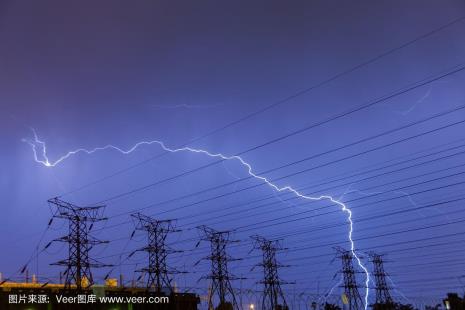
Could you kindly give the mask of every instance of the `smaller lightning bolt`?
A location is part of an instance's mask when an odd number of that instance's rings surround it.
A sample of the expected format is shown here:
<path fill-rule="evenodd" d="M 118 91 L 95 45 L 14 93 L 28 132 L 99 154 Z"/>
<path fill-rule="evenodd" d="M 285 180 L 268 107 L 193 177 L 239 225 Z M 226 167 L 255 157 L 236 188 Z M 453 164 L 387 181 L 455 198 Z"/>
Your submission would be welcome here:
<path fill-rule="evenodd" d="M 341 201 L 343 197 L 348 194 L 353 193 L 358 193 L 364 196 L 368 196 L 387 193 L 387 192 L 382 191 L 368 192 L 356 189 L 351 189 L 354 184 L 350 184 L 346 190 L 344 192 L 339 198 Z M 405 191 L 388 191 L 399 195 L 405 197 L 412 206 L 417 207 L 419 206 L 419 202 L 418 204 L 409 193 Z M 448 221 L 451 221 L 450 217 L 445 213 L 438 208 L 432 207 L 431 207 L 427 209 L 430 209 L 435 210 L 440 214 L 445 216 Z M 419 210 L 417 210 L 418 214 L 425 218 L 428 216 L 424 214 Z"/>
<path fill-rule="evenodd" d="M 49 161 L 47 155 L 47 151 L 45 142 L 39 140 L 38 136 L 34 128 L 31 128 L 32 131 L 34 136 L 34 141 L 32 141 L 28 139 L 22 139 L 22 142 L 28 143 L 32 148 L 34 156 L 35 161 L 44 165 L 47 167 L 51 167 L 54 166 Z M 39 160 L 37 150 L 37 145 L 39 145 L 42 150 L 41 151 L 42 160 Z"/>
<path fill-rule="evenodd" d="M 218 104 L 204 105 L 186 104 L 166 105 L 155 104 L 151 104 L 150 107 L 162 109 L 206 109 L 213 108 L 221 106 L 225 105 L 223 104 Z"/>
<path fill-rule="evenodd" d="M 54 167 L 70 157 L 79 153 L 92 154 L 99 151 L 108 150 L 115 150 L 126 155 L 133 152 L 142 145 L 150 145 L 154 144 L 158 145 L 165 151 L 172 153 L 187 152 L 205 155 L 212 158 L 217 158 L 224 160 L 238 161 L 247 171 L 249 175 L 256 179 L 266 183 L 271 188 L 278 192 L 283 192 L 288 191 L 305 200 L 318 201 L 328 200 L 333 204 L 339 206 L 342 212 L 346 214 L 349 225 L 348 239 L 350 243 L 350 250 L 357 262 L 358 266 L 362 269 L 366 276 L 365 282 L 366 288 L 364 309 L 366 310 L 368 306 L 369 289 L 370 275 L 368 270 L 363 264 L 355 250 L 355 244 L 353 240 L 353 213 L 343 202 L 328 195 L 323 195 L 316 197 L 309 196 L 302 193 L 290 186 L 279 186 L 273 183 L 268 178 L 256 174 L 251 165 L 241 157 L 236 155 L 228 156 L 221 153 L 213 153 L 207 150 L 185 147 L 173 149 L 166 146 L 162 141 L 156 140 L 139 142 L 132 147 L 126 150 L 120 148 L 112 145 L 107 145 L 89 150 L 82 148 L 69 152 L 56 160 L 51 162 L 47 156 L 46 144 L 39 139 L 33 128 L 34 141 L 23 139 L 22 141 L 29 144 L 32 148 L 35 161 L 47 167 Z M 42 149 L 39 152 L 37 149 L 38 147 Z"/>
<path fill-rule="evenodd" d="M 411 107 L 404 111 L 398 111 L 397 113 L 401 114 L 402 116 L 406 116 L 412 112 L 414 110 L 415 110 L 418 105 L 422 103 L 429 97 L 430 97 L 432 89 L 430 88 L 421 98 L 416 101 L 414 105 L 411 106 Z"/>

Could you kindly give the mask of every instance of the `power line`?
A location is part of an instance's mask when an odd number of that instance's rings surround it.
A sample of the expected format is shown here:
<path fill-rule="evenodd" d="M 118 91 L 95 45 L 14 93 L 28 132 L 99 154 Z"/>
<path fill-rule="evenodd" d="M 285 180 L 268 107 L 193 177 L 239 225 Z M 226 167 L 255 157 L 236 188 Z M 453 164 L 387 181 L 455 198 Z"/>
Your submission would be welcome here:
<path fill-rule="evenodd" d="M 387 216 L 391 215 L 400 214 L 407 212 L 418 211 L 418 210 L 430 208 L 441 205 L 460 201 L 464 199 L 462 196 L 458 198 L 429 204 L 406 210 L 402 208 L 396 211 L 390 212 Z M 409 196 L 413 196 L 424 193 L 438 190 L 446 188 L 460 184 L 464 184 L 465 182 L 458 182 L 424 190 L 421 190 L 417 192 L 411 193 L 410 192 Z M 312 218 L 318 216 L 326 215 L 338 212 L 339 211 L 330 211 L 325 213 L 321 214 L 304 217 L 299 217 L 299 218 L 276 224 L 271 224 L 263 227 L 268 227 L 285 223 L 288 223 Z M 380 203 L 402 198 L 403 197 L 396 197 L 392 198 L 389 198 L 363 204 L 362 205 L 352 206 L 352 209 L 355 209 Z M 326 225 L 319 228 L 304 231 L 305 233 L 314 232 L 318 230 L 324 229 L 331 228 L 338 226 L 346 225 L 346 222 L 341 224 L 337 224 L 332 226 Z M 423 181 L 419 183 L 409 185 L 409 187 L 416 186 L 427 183 L 438 179 L 437 179 Z M 378 215 L 367 217 L 367 219 L 372 219 L 382 218 L 386 216 L 386 214 L 382 214 Z M 371 196 L 364 196 L 362 197 L 347 201 L 345 203 L 356 201 L 361 199 L 365 199 Z M 194 238 L 193 238 L 175 242 L 178 243 L 197 240 Z M 288 234 L 286 235 L 280 235 L 276 236 L 277 238 L 286 237 L 292 236 L 294 234 Z M 323 206 L 325 207 L 318 208 L 318 210 L 325 209 L 330 206 Z M 362 219 L 356 222 L 362 222 L 366 219 Z M 392 191 L 396 191 L 405 187 L 392 190 Z M 253 225 L 248 225 L 243 227 L 246 228 Z M 247 229 L 242 232 L 251 230 L 252 229 Z M 375 194 L 374 196 L 380 194 Z M 455 174 L 451 175 L 454 176 Z"/>
<path fill-rule="evenodd" d="M 397 172 L 435 162 L 439 160 L 442 160 L 454 157 L 465 153 L 465 151 L 455 153 L 438 158 L 423 162 L 418 163 L 418 160 L 446 152 L 464 147 L 465 144 L 451 147 L 442 150 L 412 158 L 380 167 L 364 171 L 359 171 L 355 174 L 347 175 L 343 177 L 335 179 L 325 179 L 325 182 L 297 188 L 299 191 L 305 189 L 316 187 L 348 179 L 354 177 L 382 170 L 411 162 L 416 162 L 416 164 L 398 169 L 389 171 L 384 173 L 353 181 L 353 183 L 356 183 L 371 179 L 371 178 Z M 275 198 L 276 194 L 269 194 L 246 203 L 233 206 L 221 209 L 224 210 L 249 205 L 252 203 L 263 201 L 271 198 Z M 436 149 L 443 146 L 453 144 L 459 141 L 456 141 L 452 143 L 447 143 L 420 151 L 404 156 L 398 157 L 397 159 L 408 157 L 415 154 L 420 154 L 430 150 Z M 171 202 L 199 194 L 200 192 L 186 195 L 175 198 L 169 201 L 165 201 L 157 205 Z M 338 185 L 332 187 L 323 189 L 326 190 L 339 187 Z M 189 216 L 188 218 L 195 217 L 199 214 L 197 213 Z M 215 213 L 222 210 L 213 210 L 209 213 Z M 394 161 L 392 159 L 387 161 L 383 161 L 383 163 Z M 278 194 L 278 197 L 288 195 L 288 193 L 282 195 Z M 313 194 L 324 190 L 320 190 L 310 193 Z M 117 217 L 117 215 L 112 217 Z"/>
<path fill-rule="evenodd" d="M 433 174 L 465 166 L 465 164 L 460 164 L 462 165 L 458 165 L 426 173 L 389 182 L 373 186 L 366 188 L 364 188 L 360 191 L 366 191 L 371 190 L 393 184 L 398 183 L 409 180 L 422 177 Z M 221 216 L 210 217 L 206 220 L 218 219 L 222 219 L 221 224 L 229 221 L 224 219 L 226 215 L 227 216 L 238 214 L 248 211 L 249 210 L 239 210 L 228 213 L 219 215 Z M 380 176 L 378 175 L 375 176 L 356 181 L 347 183 L 333 187 L 334 188 L 338 188 L 347 185 L 356 183 L 370 179 L 376 178 Z M 264 207 L 268 207 L 275 203 L 267 203 L 254 207 L 253 210 L 260 209 Z M 205 219 L 185 224 L 185 226 L 194 225 L 199 222 L 205 222 Z M 289 201 L 295 199 L 289 198 L 282 201 L 275 202 L 278 204 Z M 319 192 L 327 190 L 328 189 L 323 189 L 325 190 L 314 191 L 308 194 L 315 194 Z M 268 214 L 276 212 L 273 210 L 268 210 Z M 464 152 L 460 152 L 465 155 L 465 150 Z M 231 221 L 235 221 L 234 217 Z M 380 175 L 387 175 L 384 173 Z M 412 168 L 410 166 L 406 168 Z M 372 196 L 366 196 L 368 198 Z M 345 202 L 351 202 L 355 200 L 350 201 Z M 400 170 L 405 170 L 403 169 L 397 169 Z M 224 209 L 229 209 L 228 207 Z M 217 222 L 212 224 L 219 223 Z M 381 192 L 384 194 L 385 192 Z M 413 166 L 419 166 L 418 165 Z M 276 210 L 277 211 L 281 210 Z"/>
<path fill-rule="evenodd" d="M 440 160 L 448 159 L 460 155 L 465 154 L 465 151 L 463 151 L 427 161 L 418 163 L 418 160 L 427 157 L 463 147 L 464 145 L 460 145 L 460 146 L 447 149 L 411 159 L 366 171 L 360 172 L 337 179 L 317 184 L 296 188 L 300 191 L 305 189 L 312 188 L 331 183 L 336 182 L 357 176 L 381 170 L 410 162 L 417 162 L 416 164 L 389 171 L 376 175 L 353 181 L 339 185 L 337 185 L 309 193 L 308 195 L 341 187 L 345 185 L 357 183 L 389 174 L 398 172 L 428 164 L 436 162 Z M 263 201 L 272 198 L 276 198 L 276 195 L 270 194 L 243 204 L 235 205 L 223 208 L 215 212 L 215 210 L 210 211 L 210 213 L 215 213 L 222 211 L 249 205 L 253 203 Z M 284 201 L 277 201 L 277 202 L 265 204 L 268 206 L 280 203 Z M 198 213 L 187 216 L 190 218 L 200 216 Z M 236 214 L 235 212 L 224 214 L 220 217 Z M 278 197 L 288 195 L 288 193 L 279 195 L 278 193 Z M 253 208 L 256 209 L 261 206 Z M 241 213 L 239 210 L 237 213 Z"/>
<path fill-rule="evenodd" d="M 281 219 L 286 219 L 292 216 L 282 216 L 282 217 L 264 221 L 250 225 L 244 225 L 238 228 L 237 231 L 242 231 L 242 232 L 251 230 L 250 228 L 245 230 L 238 230 L 241 228 L 246 228 L 260 224 L 264 224 L 271 221 L 275 221 Z M 382 194 L 393 192 L 407 188 L 427 183 L 441 179 L 446 177 L 437 178 L 431 180 L 420 182 L 416 184 L 397 188 L 397 189 L 384 192 Z M 434 190 L 442 189 L 454 186 L 465 184 L 465 180 L 461 182 L 457 182 L 434 188 Z M 311 210 L 303 211 L 299 213 L 299 215 L 309 213 L 313 211 L 325 209 L 331 206 L 336 206 L 333 204 Z M 319 216 L 340 212 L 337 210 L 334 211 L 330 211 L 316 216 L 304 217 L 297 219 L 298 220 L 302 220 Z M 430 190 L 423 190 L 421 191 L 408 194 L 411 196 L 427 192 Z M 357 198 L 344 202 L 344 203 L 356 201 L 366 197 L 361 197 Z M 403 197 L 394 197 L 392 198 L 388 198 L 382 202 L 398 199 Z M 265 225 L 263 226 L 255 227 L 252 229 L 259 229 L 267 227 L 271 225 Z M 286 223 L 295 222 L 296 220 L 289 220 L 281 223 L 280 224 Z M 371 197 L 381 195 L 375 192 Z M 451 174 L 453 175 L 447 176 L 447 177 L 456 176 L 460 174 Z M 354 206 L 350 209 L 355 209 L 361 206 Z M 367 204 L 374 204 L 380 202 L 378 201 L 376 202 L 372 202 Z M 465 173 L 463 171 L 461 174 Z"/>
<path fill-rule="evenodd" d="M 382 214 L 373 216 L 370 216 L 357 220 L 357 222 L 362 222 L 368 220 L 372 220 L 385 217 L 409 212 L 418 211 L 422 209 L 426 209 L 439 206 L 462 201 L 465 198 L 460 197 L 458 198 L 450 199 L 445 201 L 443 200 L 438 202 L 407 209 L 399 208 L 399 209 L 386 214 Z M 319 230 L 327 229 L 336 227 L 346 225 L 346 223 L 337 223 L 332 225 L 327 225 L 296 233 L 292 233 L 283 235 L 278 235 L 274 237 L 278 238 L 289 237 L 295 235 L 305 233 L 312 233 Z M 370 206 L 377 203 L 393 200 L 389 198 L 356 206 L 351 207 L 354 208 L 359 208 L 365 206 Z M 424 190 L 410 194 L 412 197 L 418 194 L 440 189 L 445 188 L 445 186 L 440 186 L 440 187 Z M 314 216 L 299 218 L 285 222 L 293 222 L 314 217 Z M 180 241 L 175 242 L 180 243 L 188 241 L 194 241 L 195 237 L 191 239 L 187 239 Z M 337 211 L 332 211 L 325 214 L 331 214 Z M 277 224 L 266 225 L 268 226 L 272 226 Z M 361 198 L 367 198 L 365 196 Z M 316 215 L 317 217 L 322 215 Z M 245 245 L 247 243 L 241 243 Z M 401 198 L 398 197 L 394 199 Z"/>
<path fill-rule="evenodd" d="M 372 152 L 397 144 L 405 142 L 413 139 L 449 128 L 458 125 L 465 123 L 465 120 L 461 120 L 461 121 L 450 123 L 446 125 L 411 136 L 386 144 L 364 151 L 351 155 L 320 165 L 305 169 L 283 176 L 270 180 L 270 182 L 274 182 L 310 171 L 325 166 L 338 162 L 363 155 Z M 165 214 L 165 213 L 179 210 L 198 205 L 198 204 L 212 201 L 217 199 L 222 198 L 248 190 L 254 188 L 267 184 L 263 182 L 258 184 L 252 185 L 241 189 L 226 193 L 215 196 L 192 203 L 171 209 L 168 211 L 163 211 L 158 214 Z M 131 212 L 145 210 L 166 203 L 165 201 L 160 203 L 150 204 L 150 205 L 130 211 L 121 213 L 112 217 L 120 216 Z M 121 224 L 127 223 L 127 221 L 117 224 L 118 227 Z"/>
<path fill-rule="evenodd" d="M 454 113 L 465 108 L 465 104 L 427 117 L 383 132 L 364 138 L 358 140 L 314 155 L 271 169 L 259 172 L 256 173 L 259 175 L 263 175 L 283 169 L 298 164 L 326 155 L 373 140 L 399 131 L 424 123 L 440 117 Z M 133 189 L 127 192 L 112 196 L 95 203 L 96 204 L 100 204 L 129 195 L 131 195 L 140 191 L 145 190 L 161 183 L 156 182 Z M 243 181 L 253 179 L 253 176 L 247 176 L 247 177 L 236 180 L 217 186 L 210 188 L 208 191 L 239 183 Z M 201 192 L 205 194 L 205 191 Z"/>
<path fill-rule="evenodd" d="M 454 224 L 461 223 L 463 219 L 459 219 L 458 221 L 443 223 L 438 226 L 432 225 L 434 226 L 424 226 L 419 228 L 408 230 L 402 230 L 390 233 L 381 234 L 381 235 L 370 236 L 368 239 L 375 238 L 383 237 L 392 234 L 401 234 L 410 231 L 417 231 L 426 229 L 446 226 Z M 445 201 L 437 203 L 433 205 L 429 205 L 424 207 L 430 207 L 436 205 L 444 204 L 452 202 L 456 202 L 463 201 L 465 198 L 464 196 L 463 198 L 449 201 Z M 300 251 L 309 247 L 299 247 L 297 248 L 293 248 L 289 250 L 289 252 Z M 273 238 L 285 238 L 291 236 L 288 234 L 286 235 L 281 235 L 273 236 Z M 321 247 L 328 246 L 328 242 L 323 244 L 310 247 L 311 248 L 317 248 Z M 306 232 L 313 232 L 319 229 L 325 229 L 328 227 L 319 227 L 321 228 L 313 229 Z M 419 241 L 430 240 L 430 238 L 425 239 L 421 239 Z M 451 235 L 447 235 L 447 237 L 454 236 L 457 234 L 453 234 Z M 336 245 L 340 242 L 337 242 L 329 245 Z M 357 240 L 363 240 L 367 238 L 354 239 Z M 357 249 L 360 250 L 370 250 L 368 249 Z M 319 257 L 321 256 L 313 256 L 313 258 Z M 380 215 L 379 218 L 383 217 L 383 215 Z M 413 221 L 414 220 L 409 220 L 405 222 Z M 382 245 L 385 247 L 390 245 Z M 432 240 L 436 238 L 431 238 Z M 400 212 L 401 210 L 397 211 Z M 402 242 L 398 243 L 401 244 Z M 111 256 L 106 256 L 109 257 Z M 251 258 L 253 257 L 248 257 Z"/>
<path fill-rule="evenodd" d="M 424 230 L 426 229 L 437 228 L 457 224 L 459 224 L 465 221 L 465 218 L 459 218 L 454 221 L 448 221 L 445 223 L 430 225 L 402 230 L 375 235 L 373 235 L 366 237 L 362 237 L 354 239 L 354 241 L 358 241 L 379 238 L 393 235 L 402 234 L 410 232 L 414 232 Z M 342 242 L 337 240 L 337 242 L 327 243 L 309 246 L 290 248 L 287 252 L 303 251 L 301 250 L 314 249 L 319 248 L 327 246 L 336 246 Z M 357 251 L 362 250 L 369 250 L 367 249 L 356 249 Z M 449 236 L 456 236 L 453 234 Z"/>
<path fill-rule="evenodd" d="M 252 230 L 264 228 L 273 226 L 281 224 L 289 223 L 302 220 L 335 213 L 339 212 L 338 210 L 328 211 L 328 212 L 290 220 L 276 224 L 271 224 L 257 227 L 253 227 L 256 225 L 274 221 L 308 213 L 312 213 L 316 211 L 327 209 L 328 207 L 335 206 L 334 204 L 326 205 L 325 206 L 314 209 L 303 211 L 299 213 L 290 215 L 282 216 L 278 218 L 263 221 L 237 227 L 236 226 L 235 232 L 246 232 Z M 452 174 L 442 177 L 432 179 L 405 186 L 400 187 L 386 191 L 373 194 L 369 196 L 364 196 L 346 201 L 343 203 L 349 203 L 360 200 L 373 197 L 392 192 L 396 192 L 404 189 L 416 186 L 421 185 L 440 180 L 451 177 L 454 177 L 465 173 L 465 172 L 461 172 Z M 465 181 L 448 184 L 434 188 L 433 188 L 412 193 L 409 193 L 409 196 L 413 196 L 421 194 L 435 190 L 438 190 L 454 186 L 465 184 Z M 389 201 L 397 199 L 404 198 L 401 196 L 399 197 L 394 197 L 380 200 L 356 206 L 352 206 L 351 209 L 355 209 L 359 208 L 363 206 L 370 206 L 377 203 Z M 304 205 L 310 204 L 308 202 L 301 204 Z M 242 229 L 247 228 L 249 229 Z"/>
<path fill-rule="evenodd" d="M 439 27 L 418 36 L 398 46 L 388 50 L 378 55 L 356 65 L 348 69 L 342 71 L 316 84 L 265 107 L 216 129 L 206 133 L 199 137 L 190 140 L 180 145 L 180 147 L 186 146 L 195 142 L 199 141 L 238 124 L 291 100 L 302 95 L 351 73 L 363 67 L 373 63 L 385 57 L 411 45 L 417 42 L 433 35 L 458 23 L 462 22 L 465 18 L 465 16 L 462 16 Z M 82 186 L 72 191 L 70 191 L 61 195 L 62 196 L 71 194 L 120 174 L 168 154 L 167 152 L 164 152 L 139 163 L 118 171 L 108 176 Z"/>
<path fill-rule="evenodd" d="M 385 101 L 413 90 L 417 88 L 428 84 L 453 74 L 460 72 L 465 69 L 465 65 L 458 68 L 424 82 L 402 89 L 391 94 L 371 102 L 362 106 L 364 109 Z M 216 165 L 225 161 L 225 158 L 220 160 L 217 160 L 210 163 L 181 173 L 152 183 L 141 187 L 143 189 L 160 185 L 191 174 Z M 311 129 L 327 122 L 328 121 L 322 121 L 311 125 L 269 141 L 235 154 L 233 156 L 240 156 L 255 150 L 264 146 L 272 144 Z M 138 191 L 138 189 L 130 191 L 110 198 L 113 199 L 118 198 Z M 337 162 L 356 157 L 367 153 L 369 152 L 364 152 L 364 153 L 341 159 Z M 363 108 L 358 108 L 349 113 L 342 114 L 344 116 L 357 112 Z M 335 116 L 335 117 L 330 118 L 334 120 L 343 116 Z M 309 170 L 305 170 L 300 173 L 304 173 L 315 169 L 311 169 Z M 109 199 L 105 199 L 95 204 L 99 204 Z M 373 151 L 379 150 L 376 147 Z M 458 108 L 460 109 L 464 107 L 463 106 Z M 433 116 L 434 118 L 439 116 Z M 324 165 L 318 168 L 324 167 Z M 404 140 L 408 141 L 409 139 Z M 334 164 L 335 162 L 330 163 Z"/>

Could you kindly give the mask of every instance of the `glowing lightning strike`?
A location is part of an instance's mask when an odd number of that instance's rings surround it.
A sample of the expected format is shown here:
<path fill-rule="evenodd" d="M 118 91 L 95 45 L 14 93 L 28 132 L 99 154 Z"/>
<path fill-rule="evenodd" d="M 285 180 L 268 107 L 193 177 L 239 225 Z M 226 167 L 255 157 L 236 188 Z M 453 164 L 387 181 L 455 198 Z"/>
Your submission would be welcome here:
<path fill-rule="evenodd" d="M 240 162 L 243 166 L 247 168 L 248 174 L 254 178 L 262 181 L 275 190 L 279 192 L 288 191 L 293 193 L 297 196 L 304 199 L 313 201 L 328 200 L 340 207 L 343 212 L 347 214 L 347 219 L 349 223 L 349 229 L 348 238 L 350 242 L 350 249 L 359 266 L 364 272 L 366 276 L 365 284 L 366 286 L 364 310 L 367 310 L 368 302 L 370 275 L 367 269 L 362 263 L 355 250 L 355 245 L 352 237 L 353 233 L 353 228 L 352 211 L 342 202 L 328 195 L 322 195 L 318 197 L 307 196 L 299 192 L 290 186 L 279 187 L 265 177 L 257 175 L 253 171 L 252 166 L 241 157 L 235 155 L 231 156 L 227 156 L 220 153 L 212 153 L 206 150 L 187 147 L 172 149 L 168 147 L 161 141 L 156 140 L 148 141 L 143 141 L 136 144 L 131 148 L 127 150 L 111 145 L 96 148 L 89 150 L 82 148 L 69 152 L 52 163 L 47 156 L 46 144 L 42 141 L 40 141 L 34 129 L 33 131 L 34 137 L 34 141 L 23 139 L 22 141 L 29 144 L 32 148 L 35 161 L 47 167 L 54 167 L 71 156 L 80 153 L 92 154 L 98 151 L 112 149 L 124 154 L 129 154 L 136 150 L 139 146 L 157 144 L 165 151 L 173 153 L 184 152 L 188 152 L 202 154 L 206 155 L 212 158 L 219 158 L 223 160 L 235 160 Z M 39 159 L 37 147 L 41 147 L 41 152 L 42 159 Z"/>

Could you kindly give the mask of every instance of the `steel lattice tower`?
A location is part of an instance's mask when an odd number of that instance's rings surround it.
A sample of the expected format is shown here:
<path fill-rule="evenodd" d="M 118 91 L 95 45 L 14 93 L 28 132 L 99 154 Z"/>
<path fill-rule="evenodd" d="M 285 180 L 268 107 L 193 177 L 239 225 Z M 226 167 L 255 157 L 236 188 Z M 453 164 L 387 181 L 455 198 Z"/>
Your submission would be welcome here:
<path fill-rule="evenodd" d="M 372 275 L 374 276 L 375 287 L 376 293 L 376 298 L 374 308 L 383 309 L 393 309 L 394 301 L 390 293 L 390 288 L 387 284 L 386 279 L 387 274 L 384 269 L 384 262 L 382 257 L 383 256 L 375 253 L 370 253 L 371 261 L 373 264 L 373 271 Z"/>
<path fill-rule="evenodd" d="M 220 304 L 215 309 L 239 309 L 233 288 L 232 289 L 231 281 L 241 279 L 230 274 L 228 268 L 228 262 L 240 260 L 238 259 L 234 259 L 227 254 L 226 249 L 227 245 L 237 241 L 230 240 L 230 231 L 217 231 L 211 228 L 204 226 L 199 227 L 204 236 L 202 240 L 210 242 L 211 254 L 203 259 L 211 261 L 211 273 L 204 278 L 211 280 L 211 290 L 209 296 L 209 302 L 208 309 L 214 309 L 213 297 L 217 296 Z M 229 295 L 230 301 L 226 300 Z"/>
<path fill-rule="evenodd" d="M 170 275 L 180 273 L 179 271 L 167 267 L 167 257 L 169 254 L 182 252 L 174 250 L 167 246 L 166 240 L 169 233 L 180 231 L 174 228 L 172 220 L 157 220 L 139 213 L 136 213 L 131 215 L 136 221 L 136 230 L 146 231 L 148 243 L 147 246 L 135 251 L 143 251 L 148 253 L 148 266 L 136 271 L 146 273 L 148 276 L 146 286 L 148 290 L 153 290 L 158 293 L 161 293 L 162 289 L 166 288 L 172 293 L 172 288 Z"/>
<path fill-rule="evenodd" d="M 93 227 L 94 223 L 106 220 L 103 216 L 104 206 L 86 207 L 79 207 L 67 202 L 63 201 L 58 198 L 54 198 L 47 201 L 56 209 L 53 217 L 67 220 L 69 224 L 69 234 L 52 241 L 56 241 L 68 243 L 68 258 L 50 265 L 66 266 L 64 274 L 65 278 L 65 288 L 69 289 L 74 283 L 78 290 L 89 287 L 94 284 L 91 268 L 108 267 L 112 266 L 100 263 L 90 257 L 90 250 L 96 245 L 109 242 L 99 240 L 89 235 Z"/>
<path fill-rule="evenodd" d="M 264 279 L 258 283 L 264 284 L 264 287 L 262 305 L 262 309 L 265 310 L 288 309 L 287 304 L 280 284 L 290 284 L 279 279 L 278 269 L 282 267 L 289 267 L 284 265 L 279 264 L 276 257 L 276 252 L 279 250 L 284 250 L 278 240 L 269 240 L 263 237 L 256 235 L 251 237 L 255 242 L 254 248 L 262 251 L 262 263 L 257 265 L 262 267 L 264 272 Z"/>
<path fill-rule="evenodd" d="M 364 304 L 358 289 L 359 287 L 356 280 L 356 272 L 353 265 L 353 252 L 345 250 L 341 248 L 337 248 L 339 255 L 338 257 L 342 260 L 342 269 L 341 271 L 343 275 L 344 285 L 343 285 L 345 297 L 347 298 L 348 308 L 350 310 L 359 310 L 364 309 Z"/>

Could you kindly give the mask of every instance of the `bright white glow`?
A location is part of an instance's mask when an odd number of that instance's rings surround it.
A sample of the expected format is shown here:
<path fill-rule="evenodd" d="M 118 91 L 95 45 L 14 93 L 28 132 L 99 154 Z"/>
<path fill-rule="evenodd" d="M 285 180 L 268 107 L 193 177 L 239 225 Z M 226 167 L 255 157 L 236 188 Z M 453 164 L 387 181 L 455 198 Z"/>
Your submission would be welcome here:
<path fill-rule="evenodd" d="M 350 249 L 359 266 L 364 272 L 366 276 L 365 283 L 366 287 L 365 294 L 365 300 L 364 309 L 367 310 L 368 302 L 370 275 L 367 269 L 362 263 L 355 250 L 355 245 L 353 239 L 353 227 L 352 212 L 343 202 L 328 195 L 323 195 L 315 197 L 305 195 L 288 185 L 281 187 L 273 183 L 265 177 L 255 174 L 251 165 L 241 157 L 235 155 L 229 156 L 218 153 L 211 153 L 210 151 L 188 147 L 177 148 L 173 149 L 166 146 L 163 142 L 158 140 L 146 141 L 142 141 L 137 143 L 132 147 L 126 150 L 112 145 L 106 145 L 102 147 L 98 147 L 88 150 L 84 148 L 80 148 L 69 152 L 52 162 L 47 157 L 46 143 L 40 140 L 34 129 L 32 129 L 34 136 L 34 140 L 23 139 L 22 141 L 30 145 L 33 152 L 35 161 L 47 167 L 54 167 L 70 157 L 79 153 L 92 154 L 98 151 L 109 150 L 115 150 L 126 155 L 131 153 L 136 150 L 139 146 L 157 144 L 165 151 L 173 153 L 184 152 L 188 152 L 200 154 L 208 156 L 212 158 L 218 158 L 224 160 L 233 160 L 238 162 L 247 169 L 248 174 L 256 179 L 264 182 L 273 189 L 279 192 L 288 191 L 303 199 L 307 200 L 316 201 L 327 200 L 339 206 L 342 211 L 347 214 L 347 219 L 349 224 L 348 239 L 350 243 Z"/>

